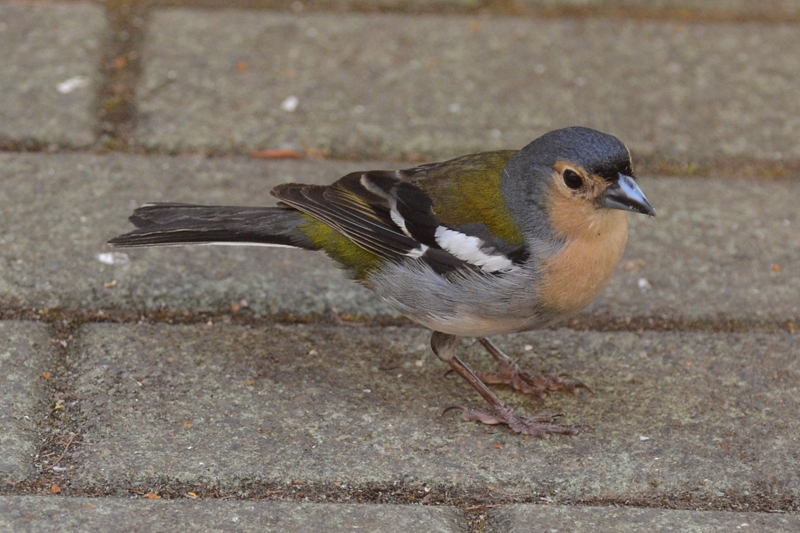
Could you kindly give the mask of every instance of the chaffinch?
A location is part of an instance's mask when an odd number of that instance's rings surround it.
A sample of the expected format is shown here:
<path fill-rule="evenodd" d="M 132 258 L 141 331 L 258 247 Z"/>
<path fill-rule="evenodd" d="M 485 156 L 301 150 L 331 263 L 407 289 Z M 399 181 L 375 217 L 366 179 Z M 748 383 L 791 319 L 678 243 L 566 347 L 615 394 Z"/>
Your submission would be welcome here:
<path fill-rule="evenodd" d="M 543 397 L 554 391 L 576 391 L 582 384 L 527 373 L 485 337 L 546 327 L 571 316 L 589 304 L 604 288 L 623 253 L 628 234 L 627 211 L 656 215 L 633 175 L 629 150 L 616 137 L 583 127 L 571 127 L 546 133 L 519 151 L 484 152 L 403 170 L 352 172 L 329 186 L 281 184 L 270 191 L 280 201 L 277 207 L 231 207 L 165 203 L 148 204 L 136 209 L 130 219 L 138 229 L 108 242 L 115 247 L 131 247 L 188 244 L 231 244 L 281 246 L 324 251 L 397 311 L 433 331 L 431 345 L 436 355 L 475 388 L 493 409 L 489 412 L 459 407 L 463 419 L 510 426 L 515 432 L 545 438 L 555 434 L 578 434 L 586 427 L 555 423 L 560 415 L 529 417 L 518 415 L 485 384 L 506 383 L 521 391 Z M 475 375 L 456 355 L 458 336 L 477 337 L 499 365 L 499 373 Z"/>

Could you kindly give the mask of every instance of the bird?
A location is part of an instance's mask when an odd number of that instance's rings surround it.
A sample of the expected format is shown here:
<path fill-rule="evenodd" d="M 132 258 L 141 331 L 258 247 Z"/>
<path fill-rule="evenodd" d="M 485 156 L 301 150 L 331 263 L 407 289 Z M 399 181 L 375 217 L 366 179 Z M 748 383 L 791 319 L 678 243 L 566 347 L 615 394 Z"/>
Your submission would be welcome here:
<path fill-rule="evenodd" d="M 604 289 L 622 256 L 628 236 L 628 212 L 656 216 L 633 172 L 630 151 L 617 137 L 590 128 L 575 126 L 549 131 L 521 149 L 482 152 L 399 170 L 353 171 L 329 185 L 281 184 L 269 191 L 279 201 L 275 207 L 210 206 L 181 203 L 149 203 L 135 210 L 129 219 L 137 229 L 107 241 L 116 248 L 203 244 L 263 245 L 323 251 L 360 283 L 398 312 L 432 331 L 431 347 L 436 356 L 471 385 L 490 406 L 487 410 L 456 406 L 463 420 L 505 425 L 517 433 L 542 438 L 583 433 L 591 426 L 561 424 L 562 414 L 521 416 L 487 385 L 506 383 L 519 391 L 543 398 L 554 392 L 589 388 L 577 381 L 529 373 L 487 337 L 544 328 L 568 319 L 590 304 Z M 499 365 L 497 372 L 476 374 L 456 355 L 460 337 L 475 337 Z"/>

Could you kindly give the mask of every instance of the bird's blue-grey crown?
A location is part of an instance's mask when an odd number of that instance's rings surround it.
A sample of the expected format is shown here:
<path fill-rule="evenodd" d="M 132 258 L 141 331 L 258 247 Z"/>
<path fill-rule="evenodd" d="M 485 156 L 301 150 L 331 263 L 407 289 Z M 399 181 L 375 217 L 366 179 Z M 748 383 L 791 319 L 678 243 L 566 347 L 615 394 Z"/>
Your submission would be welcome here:
<path fill-rule="evenodd" d="M 568 161 L 583 167 L 589 172 L 611 180 L 616 179 L 619 173 L 628 175 L 632 173 L 630 154 L 626 146 L 616 137 L 593 129 L 582 127 L 570 127 L 550 132 L 538 138 L 525 147 L 519 153 L 535 154 L 535 158 L 539 164 L 552 168 L 557 161 Z"/>
<path fill-rule="evenodd" d="M 547 133 L 536 139 L 519 151 L 507 164 L 503 187 L 514 185 L 506 182 L 512 174 L 518 176 L 511 181 L 531 181 L 548 186 L 555 165 L 558 161 L 566 161 L 584 168 L 588 173 L 598 175 L 609 180 L 616 180 L 620 174 L 632 175 L 632 168 L 629 151 L 625 145 L 614 136 L 584 127 L 568 127 Z"/>

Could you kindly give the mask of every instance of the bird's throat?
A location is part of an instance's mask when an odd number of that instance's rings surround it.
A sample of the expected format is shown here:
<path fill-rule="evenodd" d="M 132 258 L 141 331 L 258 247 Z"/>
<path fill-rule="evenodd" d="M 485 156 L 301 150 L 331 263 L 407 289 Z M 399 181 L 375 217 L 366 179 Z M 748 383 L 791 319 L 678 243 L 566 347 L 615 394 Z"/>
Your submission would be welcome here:
<path fill-rule="evenodd" d="M 567 228 L 555 226 L 556 230 L 570 229 L 569 233 L 560 232 L 564 239 L 564 244 L 555 254 L 543 260 L 540 296 L 543 307 L 562 319 L 577 313 L 591 303 L 604 289 L 621 258 L 626 244 L 628 231 L 627 215 L 620 210 L 598 210 L 580 224 L 569 224 Z"/>

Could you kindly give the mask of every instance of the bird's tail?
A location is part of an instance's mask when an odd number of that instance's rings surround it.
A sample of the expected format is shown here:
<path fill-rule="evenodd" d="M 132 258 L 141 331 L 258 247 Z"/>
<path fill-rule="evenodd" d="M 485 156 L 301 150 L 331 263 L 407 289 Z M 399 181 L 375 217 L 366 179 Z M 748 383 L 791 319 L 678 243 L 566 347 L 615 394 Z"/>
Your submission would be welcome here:
<path fill-rule="evenodd" d="M 138 229 L 110 240 L 109 244 L 116 247 L 139 247 L 205 244 L 279 246 L 313 249 L 317 249 L 298 228 L 307 221 L 298 211 L 283 207 L 247 207 L 207 206 L 178 203 L 152 203 L 136 209 L 129 219 Z"/>

